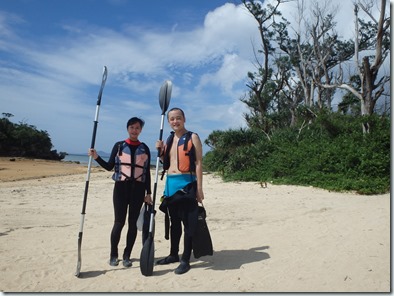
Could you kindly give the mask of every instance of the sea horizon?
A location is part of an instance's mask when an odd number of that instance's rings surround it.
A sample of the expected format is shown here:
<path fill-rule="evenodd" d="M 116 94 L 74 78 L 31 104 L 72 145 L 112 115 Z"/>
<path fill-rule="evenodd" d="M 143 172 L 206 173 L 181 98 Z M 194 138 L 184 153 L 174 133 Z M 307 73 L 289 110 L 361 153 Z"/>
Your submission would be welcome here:
<path fill-rule="evenodd" d="M 89 160 L 89 156 L 86 154 L 81 154 L 77 153 L 73 154 L 71 153 L 66 155 L 64 159 L 60 161 L 67 162 L 71 162 L 76 163 L 82 165 L 88 165 Z M 151 153 L 151 160 L 150 165 L 151 167 L 156 165 L 157 157 L 157 153 L 155 152 Z M 110 155 L 105 153 L 99 153 L 100 157 L 106 161 L 108 161 Z M 100 166 L 97 162 L 93 160 L 92 162 L 92 166 Z"/>

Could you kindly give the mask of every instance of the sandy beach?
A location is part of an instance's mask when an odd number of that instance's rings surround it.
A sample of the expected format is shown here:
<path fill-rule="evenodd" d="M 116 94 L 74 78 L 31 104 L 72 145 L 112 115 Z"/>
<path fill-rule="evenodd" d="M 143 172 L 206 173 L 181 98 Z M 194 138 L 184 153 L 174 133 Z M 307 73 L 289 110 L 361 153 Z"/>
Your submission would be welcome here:
<path fill-rule="evenodd" d="M 391 285 L 390 194 L 362 196 L 351 193 L 337 193 L 310 187 L 269 185 L 264 187 L 252 182 L 226 183 L 213 174 L 205 174 L 203 180 L 208 223 L 214 246 L 214 255 L 196 259 L 192 258 L 190 271 L 183 275 L 177 275 L 173 272 L 177 265 L 155 266 L 153 276 L 145 277 L 140 273 L 139 260 L 142 244 L 140 231 L 132 253 L 133 266 L 129 268 L 109 266 L 109 237 L 113 221 L 112 193 L 113 185 L 111 173 L 95 167 L 91 173 L 82 244 L 82 265 L 80 278 L 74 276 L 77 260 L 77 243 L 87 167 L 75 164 L 36 160 L 0 158 L 0 214 L 1 292 L 248 292 L 390 292 Z M 159 211 L 156 216 L 155 259 L 167 256 L 170 242 L 164 239 L 164 214 Z M 156 208 L 164 186 L 163 181 L 159 181 Z M 124 227 L 119 250 L 124 249 L 126 231 Z"/>

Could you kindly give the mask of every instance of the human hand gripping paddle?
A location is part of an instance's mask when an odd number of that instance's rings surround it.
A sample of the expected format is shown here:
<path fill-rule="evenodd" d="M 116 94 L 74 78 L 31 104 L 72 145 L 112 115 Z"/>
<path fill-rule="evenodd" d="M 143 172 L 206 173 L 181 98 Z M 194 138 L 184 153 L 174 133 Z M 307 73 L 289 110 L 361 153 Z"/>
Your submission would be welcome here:
<path fill-rule="evenodd" d="M 153 274 L 154 256 L 154 208 L 156 197 L 158 176 L 158 172 L 160 157 L 160 151 L 158 151 L 157 159 L 156 161 L 155 180 L 153 194 L 153 204 L 150 208 L 149 233 L 147 238 L 144 243 L 141 251 L 140 260 L 140 269 L 142 274 L 146 276 L 150 276 Z M 159 140 L 162 141 L 165 114 L 168 108 L 171 98 L 172 82 L 168 80 L 163 83 L 160 89 L 159 98 L 159 102 L 162 112 L 161 116 L 161 120 Z"/>
<path fill-rule="evenodd" d="M 76 278 L 80 276 L 81 264 L 81 251 L 82 241 L 83 229 L 85 214 L 87 199 L 89 185 L 91 166 L 93 157 L 91 154 L 89 157 L 87 173 L 86 178 L 84 195 L 81 215 L 81 219 L 79 232 L 78 239 L 78 255 L 77 268 L 75 274 Z M 105 84 L 107 77 L 107 67 L 104 65 L 101 86 L 98 96 L 95 115 L 93 131 L 91 145 L 92 150 L 95 145 L 96 134 L 97 130 L 99 110 L 101 102 L 102 94 Z"/>

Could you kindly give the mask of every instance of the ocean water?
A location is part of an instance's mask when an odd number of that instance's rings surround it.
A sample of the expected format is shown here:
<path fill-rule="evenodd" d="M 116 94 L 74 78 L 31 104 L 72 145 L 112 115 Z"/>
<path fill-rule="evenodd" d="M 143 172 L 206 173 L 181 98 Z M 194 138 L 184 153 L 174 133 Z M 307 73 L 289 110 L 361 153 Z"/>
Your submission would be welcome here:
<path fill-rule="evenodd" d="M 80 165 L 87 166 L 89 161 L 89 157 L 86 153 L 85 155 L 81 154 L 69 154 L 65 156 L 65 158 L 61 161 L 68 162 L 76 162 L 80 164 Z M 156 164 L 157 158 L 157 153 L 155 152 L 151 153 L 151 161 L 150 165 L 153 166 L 157 165 Z M 97 162 L 94 159 L 92 162 L 92 166 L 99 166 Z M 106 161 L 108 161 L 109 157 L 110 156 L 100 156 Z"/>

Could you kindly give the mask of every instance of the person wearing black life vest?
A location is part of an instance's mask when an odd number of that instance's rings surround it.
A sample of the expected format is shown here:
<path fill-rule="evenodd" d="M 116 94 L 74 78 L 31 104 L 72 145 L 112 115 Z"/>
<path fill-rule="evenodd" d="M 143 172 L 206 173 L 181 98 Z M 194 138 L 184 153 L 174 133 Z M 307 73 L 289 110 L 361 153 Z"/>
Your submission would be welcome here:
<path fill-rule="evenodd" d="M 138 138 L 144 125 L 144 121 L 138 117 L 133 117 L 127 121 L 127 131 L 129 136 L 126 140 L 120 141 L 115 143 L 108 161 L 103 160 L 97 153 L 95 149 L 88 149 L 88 156 L 92 155 L 99 165 L 109 171 L 114 170 L 112 178 L 115 182 L 113 191 L 114 223 L 110 237 L 111 248 L 109 264 L 116 267 L 119 263 L 118 254 L 118 246 L 120 239 L 122 230 L 126 221 L 127 211 L 128 213 L 128 229 L 126 242 L 126 246 L 123 252 L 123 265 L 130 268 L 132 264 L 130 257 L 137 235 L 137 227 L 136 223 L 143 203 L 147 203 L 152 204 L 151 189 L 150 160 L 150 151 L 147 145 L 139 141 Z"/>
<path fill-rule="evenodd" d="M 171 223 L 170 231 L 170 255 L 157 261 L 156 264 L 161 265 L 180 262 L 179 266 L 175 270 L 175 274 L 184 274 L 190 270 L 190 259 L 192 251 L 192 236 L 197 224 L 198 214 L 198 202 L 202 202 L 204 198 L 202 174 L 202 144 L 198 135 L 185 129 L 185 115 L 182 109 L 177 108 L 173 108 L 167 113 L 168 122 L 173 131 L 165 143 L 160 140 L 156 142 L 156 148 L 160 152 L 160 156 L 163 163 L 163 173 L 167 172 L 163 200 L 160 209 L 168 215 Z M 184 227 L 184 249 L 181 258 L 179 258 L 179 245 L 182 234 L 182 222 Z M 183 195 L 186 191 L 192 193 Z M 189 198 L 184 198 L 188 194 Z M 163 210 L 163 204 L 165 204 L 165 208 Z"/>

